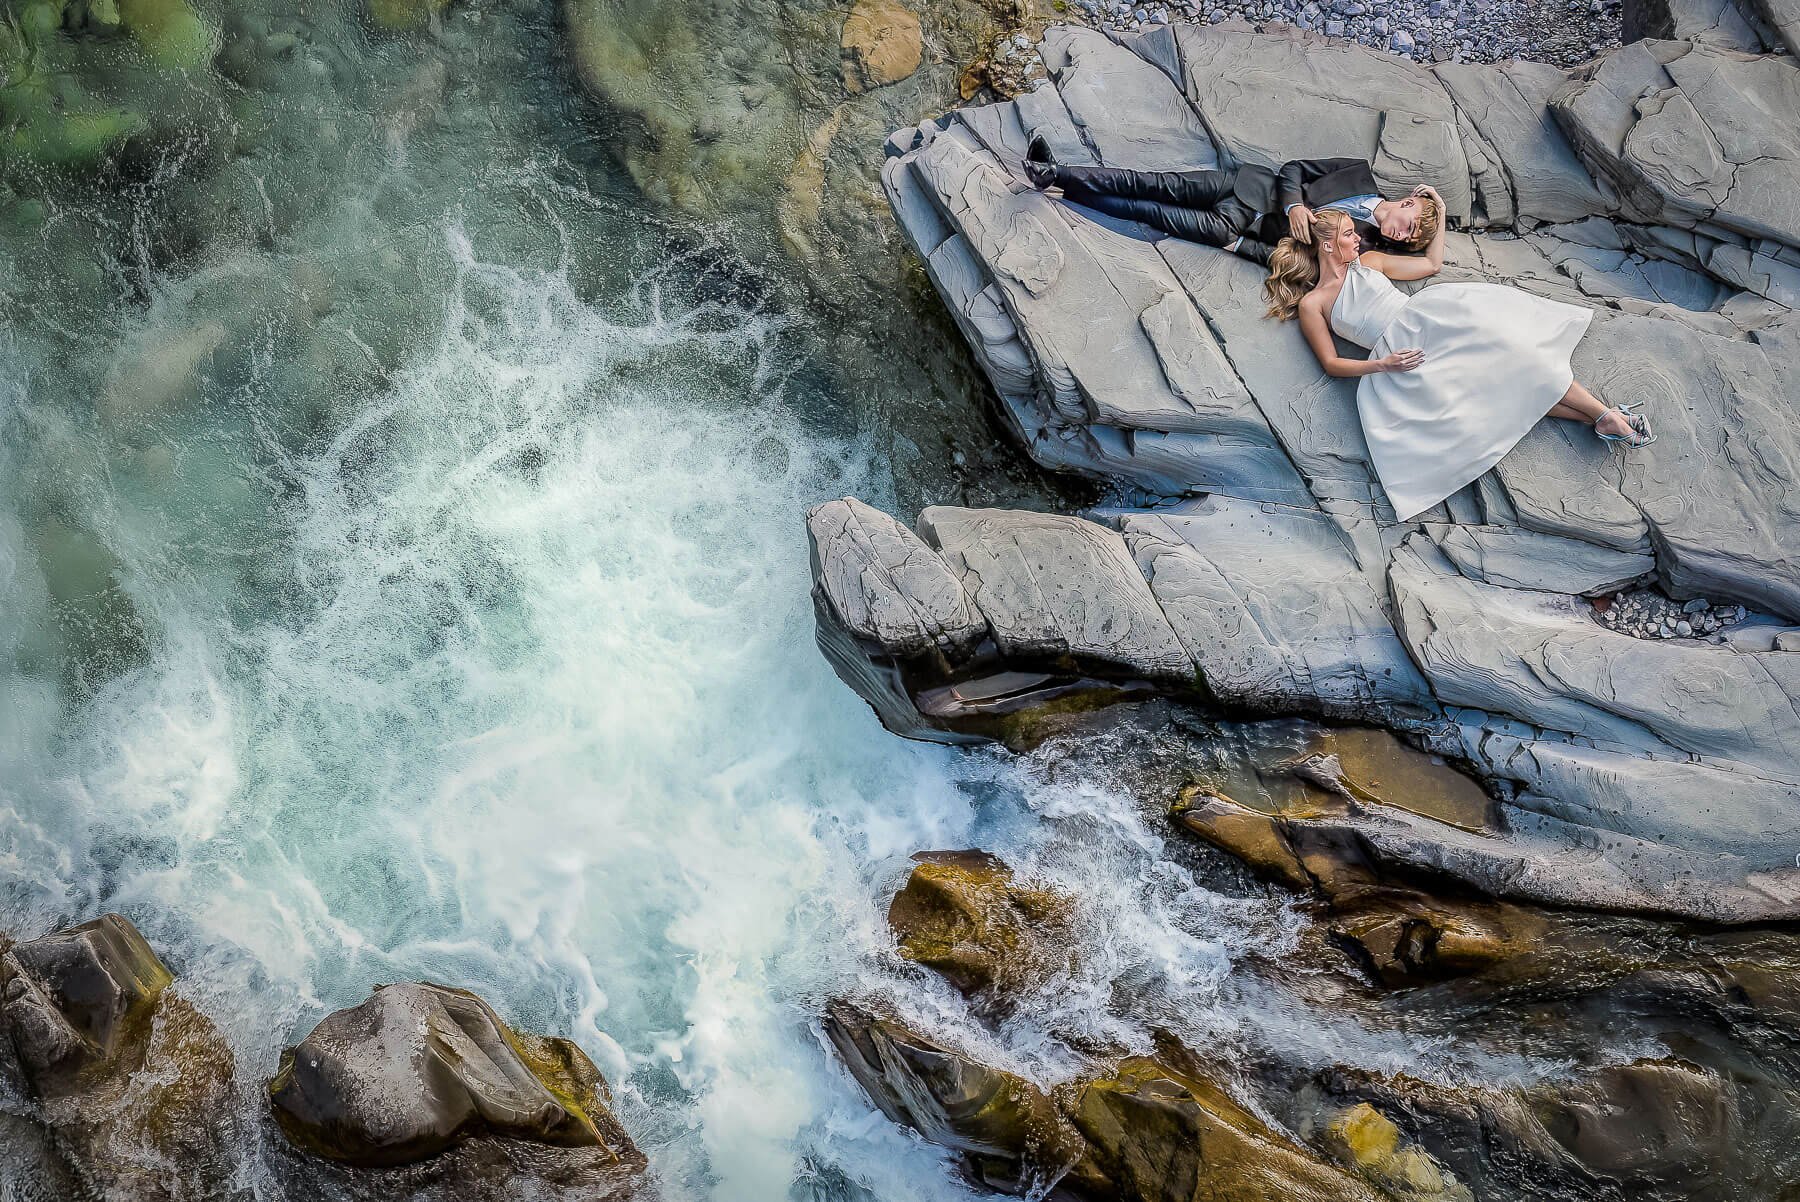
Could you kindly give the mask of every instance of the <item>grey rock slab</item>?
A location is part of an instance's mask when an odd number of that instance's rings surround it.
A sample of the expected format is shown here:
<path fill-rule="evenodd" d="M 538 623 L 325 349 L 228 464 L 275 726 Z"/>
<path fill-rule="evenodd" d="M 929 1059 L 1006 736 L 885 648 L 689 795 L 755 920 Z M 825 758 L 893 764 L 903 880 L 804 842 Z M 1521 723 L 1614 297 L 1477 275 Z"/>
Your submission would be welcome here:
<path fill-rule="evenodd" d="M 1790 244 L 1800 243 L 1800 69 L 1782 57 L 1746 55 L 1687 41 L 1638 42 L 1610 52 L 1556 93 L 1550 109 L 1590 167 L 1610 180 L 1630 216 L 1646 221 L 1689 226 L 1710 223 L 1754 237 L 1771 237 Z"/>
<path fill-rule="evenodd" d="M 1659 757 L 1621 754 L 1544 736 L 1527 739 L 1496 735 L 1478 738 L 1477 760 L 1486 772 L 1518 782 L 1517 806 L 1580 827 L 1654 841 L 1686 851 L 1698 862 L 1709 856 L 1728 856 L 1755 871 L 1793 870 L 1800 841 L 1800 785 L 1734 767 Z"/>
<path fill-rule="evenodd" d="M 1710 220 L 1750 235 L 1773 237 L 1789 244 L 1800 244 L 1800 69 L 1786 58 L 1744 55 L 1697 45 L 1693 50 L 1665 65 L 1688 107 L 1669 129 L 1647 107 L 1627 143 L 1627 150 L 1645 173 L 1675 193 L 1683 180 L 1694 179 L 1693 194 L 1697 200 L 1723 189 Z M 1716 144 L 1724 163 L 1724 178 L 1699 181 L 1693 163 L 1681 161 L 1684 147 L 1697 153 Z"/>
<path fill-rule="evenodd" d="M 1440 189 L 1458 216 L 1467 217 L 1471 173 L 1456 112 L 1447 91 L 1430 71 L 1404 58 L 1295 31 L 1255 32 L 1243 27 L 1181 25 L 1175 33 L 1182 55 L 1185 89 L 1223 153 L 1235 161 L 1275 168 L 1295 157 L 1358 156 L 1396 172 L 1392 178 L 1377 176 L 1393 192 L 1429 178 Z M 1484 160 L 1501 159 L 1484 150 Z"/>
<path fill-rule="evenodd" d="M 1129 515 L 1120 523 L 1124 537 L 1165 614 L 1215 697 L 1234 706 L 1275 713 L 1309 712 L 1360 720 L 1381 712 L 1399 721 L 1435 710 L 1434 700 L 1384 613 L 1384 601 L 1350 553 L 1340 528 L 1322 512 L 1212 497 L 1176 512 Z"/>
<path fill-rule="evenodd" d="M 1072 661 L 1079 667 L 1178 683 L 1192 682 L 1195 669 L 1118 533 L 1083 519 L 1058 515 L 986 509 L 931 507 L 919 514 L 919 533 L 941 554 L 985 619 L 1003 656 L 1026 662 Z"/>
<path fill-rule="evenodd" d="M 1393 809 L 1346 818 L 1307 821 L 1305 825 L 1355 836 L 1381 863 L 1453 877 L 1493 896 L 1554 906 L 1679 916 L 1723 923 L 1778 921 L 1800 916 L 1800 871 L 1762 870 L 1728 855 L 1699 857 L 1656 840 L 1600 831 L 1513 806 L 1503 806 L 1504 834 L 1471 831 Z"/>
<path fill-rule="evenodd" d="M 1034 136 L 1043 138 L 1057 162 L 1066 165 L 1089 165 L 1097 163 L 1097 159 L 1055 87 L 1045 80 L 1031 90 L 1015 97 L 1012 102 L 1019 122 L 1028 139 Z"/>
<path fill-rule="evenodd" d="M 297 1146 L 344 1162 L 374 1166 L 406 1164 L 430 1158 L 473 1136 L 490 1135 L 561 1147 L 583 1161 L 596 1151 L 625 1179 L 644 1162 L 606 1108 L 610 1096 L 597 1070 L 573 1043 L 513 1031 L 479 996 L 440 985 L 410 982 L 381 986 L 360 1006 L 332 1013 L 285 1055 L 268 1092 L 277 1123 Z"/>
<path fill-rule="evenodd" d="M 893 518 L 851 497 L 819 504 L 806 514 L 815 578 L 843 629 L 899 655 L 918 655 L 937 650 L 953 658 L 969 651 L 985 637 L 987 627 L 958 580 L 939 556 L 912 531 Z"/>
<path fill-rule="evenodd" d="M 1138 315 L 1180 288 L 1153 248 L 1081 220 L 1051 198 L 1037 192 L 1011 193 L 994 164 L 941 137 L 911 159 L 913 169 L 933 191 L 940 207 L 999 286 L 1008 309 L 1062 409 L 1078 401 L 1091 411 L 1094 403 L 1126 410 L 1167 389 L 1160 359 L 1138 324 Z M 1170 395 L 1169 407 L 1181 405 Z"/>
<path fill-rule="evenodd" d="M 1419 536 L 1395 552 L 1389 575 L 1399 632 L 1441 701 L 1513 716 L 1539 727 L 1581 736 L 1598 745 L 1633 751 L 1677 752 L 1726 764 L 1737 763 L 1776 779 L 1800 781 L 1800 763 L 1792 749 L 1800 744 L 1800 667 L 1780 653 L 1754 654 L 1691 640 L 1648 642 L 1610 631 L 1594 620 L 1587 604 L 1566 595 L 1491 586 L 1464 578 Z"/>
<path fill-rule="evenodd" d="M 1430 526 L 1425 531 L 1465 578 L 1505 587 L 1573 594 L 1591 595 L 1612 592 L 1655 571 L 1654 556 L 1622 552 L 1576 539 L 1499 526 Z"/>
<path fill-rule="evenodd" d="M 1096 416 L 1108 425 L 1172 432 L 1223 433 L 1274 441 L 1265 419 L 1184 291 L 1177 288 L 1161 296 L 1138 315 L 1138 323 L 1163 370 L 1167 389 L 1147 395 L 1143 405 L 1125 407 L 1111 394 L 1096 405 Z"/>
<path fill-rule="evenodd" d="M 1770 48 L 1735 0 L 1625 0 L 1622 41 L 1631 42 L 1645 38 L 1692 40 L 1734 50 L 1754 53 Z"/>
<path fill-rule="evenodd" d="M 1776 32 L 1789 54 L 1800 56 L 1800 0 L 1749 0 L 1758 16 Z"/>
<path fill-rule="evenodd" d="M 1056 26 L 1046 32 L 1041 49 L 1064 104 L 1105 165 L 1146 170 L 1183 170 L 1212 168 L 1219 164 L 1211 140 L 1191 105 L 1167 74 L 1098 31 L 1074 26 Z"/>

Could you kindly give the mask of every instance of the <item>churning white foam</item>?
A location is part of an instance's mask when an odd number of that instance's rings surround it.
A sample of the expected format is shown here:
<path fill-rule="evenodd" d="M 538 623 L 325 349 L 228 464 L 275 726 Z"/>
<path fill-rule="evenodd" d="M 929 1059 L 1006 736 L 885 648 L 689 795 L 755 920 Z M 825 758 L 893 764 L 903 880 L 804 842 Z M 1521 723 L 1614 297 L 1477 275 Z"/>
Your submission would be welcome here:
<path fill-rule="evenodd" d="M 1070 1044 L 1148 1050 L 1152 1024 L 1210 1037 L 1241 1037 L 1262 1000 L 1216 1007 L 1241 956 L 1290 944 L 1297 920 L 1280 902 L 1215 895 L 1164 854 L 1160 835 L 1101 774 L 1054 782 L 998 753 L 953 751 L 891 738 L 814 649 L 803 509 L 845 492 L 881 500 L 887 484 L 859 448 L 818 435 L 787 398 L 783 323 L 717 302 L 665 309 L 652 278 L 616 313 L 584 300 L 561 270 L 527 271 L 485 261 L 455 225 L 444 236 L 453 268 L 437 341 L 305 459 L 266 452 L 285 501 L 238 577 L 196 569 L 181 548 L 126 520 L 112 532 L 154 635 L 151 660 L 107 684 L 64 736 L 11 756 L 34 780 L 6 788 L 8 919 L 28 927 L 124 909 L 171 955 L 186 988 L 232 1037 L 246 1078 L 266 1076 L 280 1047 L 378 982 L 428 977 L 474 988 L 520 1025 L 575 1037 L 619 1089 L 622 1116 L 651 1154 L 668 1196 L 751 1202 L 794 1196 L 937 1200 L 965 1195 L 944 1157 L 881 1119 L 821 1046 L 813 1025 L 825 999 L 839 992 L 881 997 L 920 1025 L 1048 1082 L 1078 1071 Z M 1081 955 L 1003 1035 L 983 1030 L 946 985 L 895 961 L 881 908 L 915 850 L 982 845 L 1079 898 Z"/>

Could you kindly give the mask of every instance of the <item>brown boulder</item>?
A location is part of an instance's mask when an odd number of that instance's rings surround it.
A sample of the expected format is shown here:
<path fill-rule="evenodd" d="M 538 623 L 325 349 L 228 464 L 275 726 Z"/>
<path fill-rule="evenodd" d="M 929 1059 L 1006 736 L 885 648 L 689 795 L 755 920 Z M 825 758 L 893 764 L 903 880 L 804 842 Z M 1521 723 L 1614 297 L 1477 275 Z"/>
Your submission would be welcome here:
<path fill-rule="evenodd" d="M 1092 1196 L 1136 1202 L 1374 1202 L 1380 1196 L 1361 1181 L 1284 1138 L 1210 1081 L 1153 1059 L 1137 1058 L 1124 1062 L 1113 1076 L 1093 1081 L 1082 1090 L 1073 1108 L 1073 1119 L 1089 1145 L 1088 1172 L 1077 1174 L 1081 1189 Z"/>
<path fill-rule="evenodd" d="M 880 1017 L 842 1000 L 830 1003 L 822 1023 L 826 1034 L 853 1076 L 887 1118 L 912 1128 L 928 1141 L 963 1154 L 970 1176 L 990 1188 L 1020 1194 L 1053 1181 L 1079 1160 L 1084 1150 L 1081 1139 L 1046 1092 L 1016 1074 L 985 1065 L 912 1031 L 895 1019 Z"/>
<path fill-rule="evenodd" d="M 1389 877 L 1354 832 L 1332 824 L 1314 825 L 1302 814 L 1266 814 L 1198 787 L 1185 790 L 1171 811 L 1175 822 L 1212 845 L 1239 858 L 1259 876 L 1314 894 L 1332 940 L 1372 977 L 1392 987 L 1480 972 L 1536 949 L 1549 931 L 1549 923 L 1530 911 L 1507 903 L 1441 896 Z"/>
<path fill-rule="evenodd" d="M 1020 993 L 1042 983 L 1068 962 L 1070 902 L 1058 892 L 1019 884 L 1006 864 L 981 851 L 946 851 L 915 854 L 916 867 L 889 907 L 888 919 L 903 957 L 939 972 L 981 1010 L 992 1015 L 1004 1012 Z"/>
<path fill-rule="evenodd" d="M 0 959 L 0 1072 L 39 1106 L 31 1117 L 89 1193 L 106 1200 L 194 1199 L 224 1196 L 232 1170 L 234 1136 L 233 1055 L 211 1022 L 169 987 L 174 977 L 128 920 L 112 914 L 11 948 Z"/>
<path fill-rule="evenodd" d="M 516 1141 L 564 1149 L 603 1197 L 625 1197 L 645 1161 L 609 1111 L 610 1094 L 597 1069 L 577 1046 L 564 1039 L 537 1036 L 511 1029 L 482 999 L 466 991 L 426 982 L 379 986 L 364 1004 L 328 1015 L 302 1042 L 284 1052 L 268 1091 L 275 1119 L 292 1144 L 318 1156 L 361 1167 L 404 1165 L 429 1159 L 475 1139 Z"/>

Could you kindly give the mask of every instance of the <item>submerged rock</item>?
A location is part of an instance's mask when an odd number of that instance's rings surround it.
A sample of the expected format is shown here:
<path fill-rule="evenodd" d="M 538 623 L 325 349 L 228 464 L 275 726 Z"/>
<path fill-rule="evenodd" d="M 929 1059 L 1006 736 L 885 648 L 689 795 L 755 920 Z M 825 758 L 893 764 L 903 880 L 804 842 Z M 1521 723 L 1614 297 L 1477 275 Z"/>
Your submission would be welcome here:
<path fill-rule="evenodd" d="M 918 69 L 922 60 L 921 28 L 918 15 L 897 0 L 857 0 L 846 19 L 841 38 L 844 60 L 843 70 L 845 87 L 852 92 L 860 92 L 897 82 L 909 76 Z"/>
<path fill-rule="evenodd" d="M 35 1107 L 12 1122 L 43 1133 L 43 1171 L 80 1180 L 86 1193 L 113 1202 L 225 1197 L 237 1155 L 232 1053 L 210 1021 L 170 988 L 174 978 L 130 922 L 109 913 L 98 919 L 11 947 L 0 959 L 0 1076 Z"/>
<path fill-rule="evenodd" d="M 300 1044 L 285 1051 L 267 1090 L 276 1122 L 296 1148 L 368 1172 L 345 1178 L 315 1166 L 315 1176 L 352 1181 L 366 1195 L 436 1183 L 455 1183 L 461 1197 L 502 1197 L 527 1183 L 556 1197 L 621 1198 L 637 1196 L 645 1160 L 609 1111 L 610 1093 L 591 1061 L 570 1041 L 516 1031 L 475 994 L 427 982 L 380 986 L 362 1005 L 327 1016 Z M 430 1167 L 380 1171 L 430 1160 Z"/>

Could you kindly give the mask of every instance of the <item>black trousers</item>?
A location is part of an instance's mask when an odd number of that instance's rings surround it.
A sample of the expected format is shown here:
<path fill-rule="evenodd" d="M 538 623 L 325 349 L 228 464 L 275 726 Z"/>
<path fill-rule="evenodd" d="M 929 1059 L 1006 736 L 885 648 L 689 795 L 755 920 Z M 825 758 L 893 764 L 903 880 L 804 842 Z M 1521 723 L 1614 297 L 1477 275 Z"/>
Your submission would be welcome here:
<path fill-rule="evenodd" d="M 1090 166 L 1057 166 L 1054 179 L 1067 200 L 1115 217 L 1137 221 L 1181 238 L 1221 248 L 1242 237 L 1240 254 L 1266 264 L 1269 247 L 1255 240 L 1253 228 L 1259 215 L 1234 194 L 1235 172 L 1219 170 L 1153 172 Z"/>

